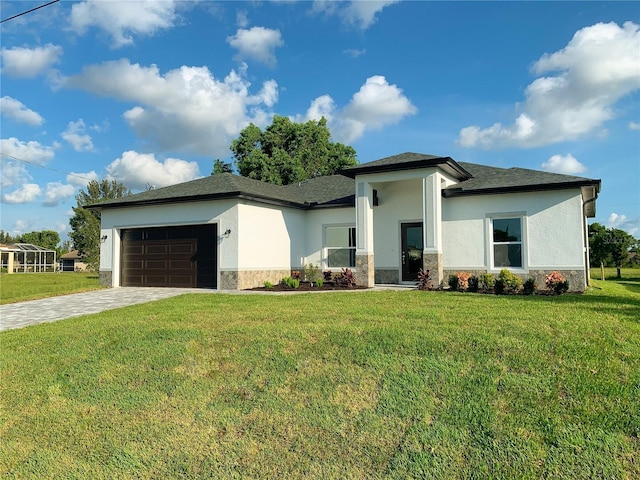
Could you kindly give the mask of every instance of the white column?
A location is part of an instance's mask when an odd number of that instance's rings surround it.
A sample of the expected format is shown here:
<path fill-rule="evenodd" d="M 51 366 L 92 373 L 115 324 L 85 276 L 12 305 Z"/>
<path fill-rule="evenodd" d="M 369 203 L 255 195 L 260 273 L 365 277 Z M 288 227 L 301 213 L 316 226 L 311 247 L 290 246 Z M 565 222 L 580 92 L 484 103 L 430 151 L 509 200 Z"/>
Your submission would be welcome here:
<path fill-rule="evenodd" d="M 356 188 L 356 231 L 357 235 L 356 246 L 356 254 L 373 254 L 374 249 L 373 232 L 373 190 L 371 186 L 368 182 L 361 181 L 357 181 Z"/>

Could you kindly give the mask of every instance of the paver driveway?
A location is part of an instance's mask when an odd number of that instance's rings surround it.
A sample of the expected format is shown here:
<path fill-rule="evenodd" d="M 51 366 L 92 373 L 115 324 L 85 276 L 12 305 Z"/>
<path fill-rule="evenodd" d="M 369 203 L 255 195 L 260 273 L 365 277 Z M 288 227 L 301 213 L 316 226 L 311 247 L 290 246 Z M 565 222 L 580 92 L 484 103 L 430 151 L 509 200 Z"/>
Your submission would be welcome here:
<path fill-rule="evenodd" d="M 55 321 L 76 316 L 101 312 L 105 310 L 128 306 L 171 297 L 187 293 L 215 293 L 216 290 L 167 288 L 112 288 L 59 296 L 48 298 L 4 305 L 0 305 L 0 331 L 23 327 L 36 324 Z"/>

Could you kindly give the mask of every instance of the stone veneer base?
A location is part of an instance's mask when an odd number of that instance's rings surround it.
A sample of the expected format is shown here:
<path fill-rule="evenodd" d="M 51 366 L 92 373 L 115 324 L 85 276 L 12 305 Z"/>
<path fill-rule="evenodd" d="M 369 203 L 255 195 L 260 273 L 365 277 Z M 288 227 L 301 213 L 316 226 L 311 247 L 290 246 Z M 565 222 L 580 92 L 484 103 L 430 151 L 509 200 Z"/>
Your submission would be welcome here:
<path fill-rule="evenodd" d="M 100 271 L 99 274 L 99 282 L 101 286 L 108 287 L 112 287 L 113 285 L 112 279 L 113 273 L 112 271 Z"/>
<path fill-rule="evenodd" d="M 542 290 L 546 289 L 545 276 L 554 271 L 557 271 L 563 275 L 569 282 L 569 291 L 574 292 L 583 292 L 586 288 L 586 274 L 584 270 L 563 270 L 559 269 L 551 270 L 539 270 L 531 269 L 527 274 L 517 274 L 522 278 L 523 282 L 530 278 L 534 278 L 537 286 L 538 290 Z M 448 269 L 444 271 L 444 281 L 446 285 L 450 275 L 454 275 L 460 272 L 466 272 L 478 277 L 488 272 L 485 270 L 468 270 Z M 497 278 L 500 273 L 494 273 L 494 277 Z"/>
<path fill-rule="evenodd" d="M 443 266 L 443 257 L 442 253 L 423 253 L 423 271 L 429 270 L 430 274 L 431 281 L 434 286 L 438 286 L 439 285 L 448 278 L 448 276 L 444 277 Z"/>
<path fill-rule="evenodd" d="M 220 284 L 219 288 L 222 290 L 239 290 L 265 286 L 263 282 L 268 281 L 275 285 L 284 278 L 291 275 L 291 269 L 281 269 L 277 270 L 258 270 L 236 271 L 220 271 Z"/>
<path fill-rule="evenodd" d="M 375 282 L 374 263 L 374 258 L 372 254 L 356 254 L 356 270 L 355 272 L 356 284 L 367 287 L 373 287 Z"/>
<path fill-rule="evenodd" d="M 398 268 L 388 269 L 375 269 L 375 276 L 374 274 L 376 284 L 400 284 L 399 273 Z"/>

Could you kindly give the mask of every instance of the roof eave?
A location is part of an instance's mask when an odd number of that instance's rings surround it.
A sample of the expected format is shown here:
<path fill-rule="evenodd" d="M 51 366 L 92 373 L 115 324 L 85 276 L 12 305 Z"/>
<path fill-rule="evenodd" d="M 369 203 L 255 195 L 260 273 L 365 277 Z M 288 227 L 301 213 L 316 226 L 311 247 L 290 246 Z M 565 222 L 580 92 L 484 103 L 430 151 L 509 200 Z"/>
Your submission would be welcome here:
<path fill-rule="evenodd" d="M 337 173 L 353 179 L 358 175 L 364 175 L 374 173 L 379 173 L 427 168 L 432 167 L 439 167 L 459 180 L 463 180 L 473 178 L 472 174 L 450 157 L 441 157 L 437 158 L 427 159 L 409 162 L 384 165 L 379 165 L 367 167 L 366 164 L 357 167 L 341 170 Z"/>
<path fill-rule="evenodd" d="M 561 190 L 578 188 L 589 187 L 593 187 L 597 198 L 597 192 L 599 192 L 601 180 L 581 180 L 575 181 L 553 183 L 497 187 L 465 190 L 461 188 L 450 187 L 446 189 L 442 190 L 442 197 L 447 198 L 465 196 L 471 196 L 497 194 L 535 192 L 540 191 Z"/>

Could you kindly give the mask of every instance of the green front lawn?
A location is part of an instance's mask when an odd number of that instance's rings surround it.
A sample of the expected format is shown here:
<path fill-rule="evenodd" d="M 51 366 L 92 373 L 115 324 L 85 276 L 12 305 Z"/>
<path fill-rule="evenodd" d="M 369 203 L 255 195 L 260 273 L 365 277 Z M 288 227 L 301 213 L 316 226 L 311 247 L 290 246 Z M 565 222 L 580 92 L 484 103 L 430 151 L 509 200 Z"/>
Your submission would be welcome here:
<path fill-rule="evenodd" d="M 1 333 L 0 432 L 0 477 L 9 478 L 481 478 L 640 479 L 640 282 L 620 284 L 609 280 L 583 295 L 517 297 L 412 291 L 334 293 L 285 296 L 204 294 L 192 295 Z"/>
<path fill-rule="evenodd" d="M 97 273 L 77 272 L 62 272 L 58 273 L 36 273 L 0 274 L 0 304 L 4 304 L 55 296 L 92 290 L 102 288 L 99 284 L 99 277 Z"/>

